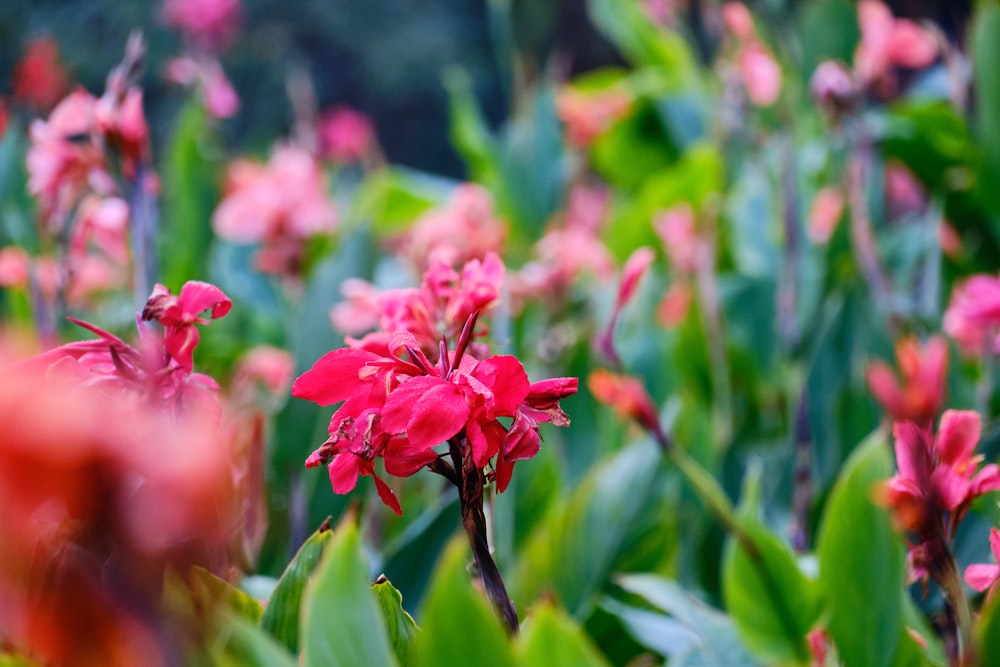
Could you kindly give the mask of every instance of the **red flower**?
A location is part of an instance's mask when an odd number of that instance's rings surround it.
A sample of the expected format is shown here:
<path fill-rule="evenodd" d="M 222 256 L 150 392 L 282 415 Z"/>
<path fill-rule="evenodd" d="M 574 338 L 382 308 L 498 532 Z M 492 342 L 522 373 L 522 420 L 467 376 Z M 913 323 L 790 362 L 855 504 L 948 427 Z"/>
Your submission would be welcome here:
<path fill-rule="evenodd" d="M 932 422 L 943 402 L 948 362 L 948 349 L 944 339 L 933 335 L 922 347 L 915 337 L 902 338 L 896 345 L 896 354 L 901 377 L 898 381 L 891 368 L 885 362 L 877 361 L 870 364 L 866 374 L 871 392 L 893 420 L 908 421 L 924 424 Z"/>
<path fill-rule="evenodd" d="M 990 538 L 990 545 L 995 564 L 972 564 L 966 570 L 964 576 L 966 583 L 975 590 L 981 592 L 989 590 L 988 597 L 992 597 L 997 589 L 998 583 L 1000 583 L 1000 530 L 991 527 Z"/>
<path fill-rule="evenodd" d="M 942 416 L 937 436 L 908 422 L 897 422 L 894 427 L 895 445 L 898 473 L 885 484 L 883 499 L 892 510 L 900 528 L 916 533 L 923 539 L 934 538 L 939 534 L 953 534 L 974 498 L 1000 488 L 1000 468 L 995 464 L 989 464 L 976 471 L 983 456 L 973 454 L 981 432 L 980 416 L 975 412 L 948 410 Z"/>
<path fill-rule="evenodd" d="M 196 324 L 208 324 L 208 320 L 198 316 L 204 311 L 210 309 L 212 319 L 217 319 L 227 315 L 233 303 L 219 288 L 211 284 L 198 281 L 188 281 L 182 288 L 180 294 L 174 297 L 164 285 L 157 284 L 142 313 L 142 320 L 156 320 L 165 327 L 164 348 L 169 356 L 189 372 L 193 369 L 193 351 L 199 341 L 199 333 Z"/>
<path fill-rule="evenodd" d="M 634 420 L 647 430 L 654 431 L 660 429 L 658 413 L 654 404 L 641 382 L 635 378 L 601 369 L 596 369 L 588 378 L 588 387 L 598 402 L 608 405 L 621 417 Z"/>

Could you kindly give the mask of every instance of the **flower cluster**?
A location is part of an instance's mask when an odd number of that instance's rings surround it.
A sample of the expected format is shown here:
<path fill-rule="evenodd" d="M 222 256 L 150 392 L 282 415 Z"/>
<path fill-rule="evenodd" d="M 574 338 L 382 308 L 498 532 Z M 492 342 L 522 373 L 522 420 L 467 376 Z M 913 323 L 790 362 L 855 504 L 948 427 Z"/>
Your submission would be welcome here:
<path fill-rule="evenodd" d="M 538 424 L 546 422 L 565 427 L 569 422 L 558 401 L 576 392 L 577 378 L 559 378 L 530 383 L 520 360 L 510 355 L 489 355 L 485 347 L 472 344 L 479 312 L 495 301 L 504 266 L 494 254 L 482 261 L 472 260 L 464 266 L 461 275 L 441 263 L 429 267 L 420 290 L 399 294 L 387 303 L 382 322 L 391 326 L 325 355 L 293 383 L 292 395 L 324 405 L 341 404 L 330 421 L 329 438 L 307 459 L 306 466 L 327 465 L 333 491 L 344 494 L 354 488 L 359 476 L 373 476 L 380 498 L 397 514 L 402 511 L 393 491 L 375 472 L 375 459 L 382 459 L 389 475 L 409 476 L 426 466 L 448 477 L 459 487 L 459 480 L 492 464 L 498 492 L 508 486 L 515 461 L 533 457 L 539 450 Z M 454 469 L 434 447 L 447 442 Z M 432 335 L 437 344 L 430 352 L 424 351 Z"/>
<path fill-rule="evenodd" d="M 872 362 L 868 367 L 866 375 L 872 393 L 893 421 L 910 421 L 923 425 L 932 423 L 943 403 L 948 361 L 948 348 L 944 339 L 938 336 L 932 336 L 922 346 L 915 337 L 905 337 L 898 342 L 895 349 L 900 375 L 898 380 L 888 364 L 882 361 Z"/>
<path fill-rule="evenodd" d="M 325 189 L 325 182 L 321 166 L 307 150 L 291 145 L 282 145 L 275 149 L 268 164 L 264 165 L 247 159 L 240 159 L 230 165 L 227 176 L 226 195 L 213 214 L 213 229 L 222 238 L 239 243 L 259 243 L 261 247 L 257 255 L 257 266 L 263 272 L 293 277 L 301 275 L 307 240 L 314 236 L 333 232 L 337 223 L 337 212 Z"/>
<path fill-rule="evenodd" d="M 898 471 L 885 485 L 880 498 L 891 509 L 897 525 L 903 530 L 916 536 L 918 542 L 910 551 L 911 565 L 918 579 L 933 573 L 940 564 L 936 561 L 946 552 L 945 542 L 951 539 L 973 500 L 982 495 L 1000 488 L 1000 469 L 995 463 L 979 467 L 983 457 L 974 453 L 981 431 L 980 417 L 976 412 L 949 410 L 942 415 L 937 435 L 910 422 L 898 422 L 894 425 L 895 449 Z"/>

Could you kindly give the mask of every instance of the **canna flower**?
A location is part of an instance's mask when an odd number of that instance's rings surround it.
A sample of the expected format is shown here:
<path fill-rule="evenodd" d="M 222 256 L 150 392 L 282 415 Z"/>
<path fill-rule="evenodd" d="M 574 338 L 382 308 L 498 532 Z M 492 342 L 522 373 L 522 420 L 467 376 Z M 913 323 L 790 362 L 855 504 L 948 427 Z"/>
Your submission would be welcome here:
<path fill-rule="evenodd" d="M 937 435 L 910 422 L 897 422 L 893 428 L 898 473 L 887 482 L 883 490 L 882 499 L 891 510 L 898 525 L 908 532 L 916 533 L 922 542 L 939 539 L 943 535 L 952 535 L 972 502 L 977 497 L 1000 488 L 1000 469 L 995 463 L 979 467 L 983 457 L 974 453 L 981 431 L 980 417 L 976 412 L 948 410 L 942 416 Z"/>
<path fill-rule="evenodd" d="M 421 271 L 436 262 L 454 266 L 462 264 L 474 259 L 482 259 L 488 254 L 500 251 L 506 236 L 506 225 L 495 211 L 492 197 L 486 189 L 479 185 L 471 183 L 464 183 L 455 189 L 446 205 L 423 213 L 405 234 L 394 241 L 394 245 Z"/>
<path fill-rule="evenodd" d="M 897 379 L 889 365 L 881 361 L 872 362 L 868 367 L 866 375 L 870 390 L 891 419 L 895 421 L 911 421 L 921 424 L 931 423 L 943 403 L 948 361 L 948 350 L 946 342 L 941 337 L 931 336 L 923 346 L 912 336 L 901 339 L 896 346 L 896 355 L 901 378 Z"/>
<path fill-rule="evenodd" d="M 224 119 L 232 116 L 239 110 L 239 97 L 217 59 L 209 57 L 197 57 L 182 56 L 168 61 L 165 72 L 165 78 L 169 81 L 184 86 L 196 87 L 206 111 L 215 118 Z"/>
<path fill-rule="evenodd" d="M 348 339 L 348 346 L 327 353 L 293 383 L 291 395 L 325 405 L 340 404 L 330 421 L 329 438 L 307 458 L 306 467 L 326 465 L 334 493 L 346 493 L 354 489 L 360 476 L 372 476 L 381 500 L 397 514 L 402 513 L 398 499 L 376 470 L 376 460 L 381 459 L 388 475 L 407 477 L 424 467 L 442 465 L 436 447 L 444 442 L 478 471 L 492 465 L 498 493 L 507 489 L 515 462 L 535 456 L 540 446 L 538 424 L 548 422 L 561 427 L 570 423 L 558 401 L 577 392 L 577 378 L 559 378 L 530 383 L 521 362 L 509 355 L 489 356 L 485 346 L 474 344 L 479 307 L 487 308 L 496 300 L 504 272 L 503 263 L 492 253 L 481 262 L 472 259 L 459 274 L 440 262 L 429 267 L 419 290 L 395 290 L 383 294 L 381 329 L 359 340 Z M 453 483 L 470 473 L 463 469 L 449 472 Z M 448 348 L 450 339 L 456 341 L 453 351 Z"/>
<path fill-rule="evenodd" d="M 824 108 L 838 113 L 849 107 L 857 94 L 856 85 L 852 74 L 844 65 L 839 62 L 828 60 L 820 63 L 813 75 L 810 84 L 810 89 L 815 100 Z"/>
<path fill-rule="evenodd" d="M 594 344 L 597 349 L 616 365 L 621 365 L 614 343 L 614 334 L 622 311 L 634 295 L 640 282 L 655 259 L 655 252 L 649 246 L 643 246 L 635 250 L 626 261 L 623 267 L 621 279 L 610 319 L 606 328 L 595 337 Z"/>
<path fill-rule="evenodd" d="M 178 295 L 172 295 L 166 287 L 160 284 L 156 285 L 142 313 L 142 320 L 154 320 L 162 324 L 165 330 L 163 341 L 164 348 L 168 356 L 189 372 L 193 371 L 193 351 L 199 341 L 199 332 L 196 324 L 208 324 L 208 320 L 203 319 L 198 315 L 206 310 L 210 310 L 212 319 L 222 318 L 231 310 L 232 301 L 216 286 L 198 281 L 187 281 Z"/>
<path fill-rule="evenodd" d="M 652 223 L 661 240 L 663 247 L 675 270 L 683 274 L 694 274 L 700 266 L 709 261 L 707 244 L 699 234 L 694 212 L 689 204 L 681 203 L 658 215 Z"/>
<path fill-rule="evenodd" d="M 894 18 L 889 8 L 880 0 L 861 0 L 858 6 L 858 19 L 861 32 L 861 41 L 855 53 L 855 69 L 863 83 L 889 93 L 894 92 L 897 85 L 891 69 L 895 67 L 922 69 L 932 64 L 938 55 L 938 44 L 933 36 L 911 20 Z"/>
<path fill-rule="evenodd" d="M 979 592 L 988 591 L 987 598 L 992 598 L 996 591 L 1000 582 L 1000 530 L 991 527 L 989 542 L 995 564 L 974 564 L 967 567 L 964 574 L 964 579 L 969 586 Z"/>
<path fill-rule="evenodd" d="M 559 93 L 556 102 L 556 113 L 564 124 L 567 142 L 575 149 L 586 149 L 618 120 L 628 115 L 632 105 L 632 99 L 630 95 L 620 90 L 612 89 L 596 92 L 584 92 L 569 86 Z"/>
<path fill-rule="evenodd" d="M 954 288 L 949 305 L 943 316 L 943 330 L 956 342 L 963 353 L 972 356 L 995 353 L 1000 350 L 1000 278 L 981 274 L 973 276 Z"/>
<path fill-rule="evenodd" d="M 240 0 L 165 0 L 162 7 L 162 19 L 165 24 L 178 29 L 196 50 L 216 55 L 228 48 L 240 26 L 242 9 Z"/>
<path fill-rule="evenodd" d="M 736 63 L 748 98 L 753 105 L 760 107 L 772 106 L 779 98 L 782 85 L 782 75 L 780 67 L 773 55 L 758 42 L 753 42 L 744 46 L 737 55 Z"/>
<path fill-rule="evenodd" d="M 292 146 L 277 146 L 268 165 L 263 165 L 247 160 L 238 160 L 231 164 L 228 171 L 225 197 L 214 212 L 212 222 L 215 232 L 224 239 L 238 243 L 261 243 L 256 263 L 262 272 L 294 276 L 301 274 L 306 242 L 313 236 L 330 233 L 336 228 L 337 212 L 326 191 L 323 173 L 318 163 L 306 150 Z"/>
<path fill-rule="evenodd" d="M 320 116 L 317 129 L 320 155 L 336 163 L 360 162 L 371 153 L 376 143 L 374 126 L 370 118 L 364 114 L 344 106 L 326 109 Z"/>
<path fill-rule="evenodd" d="M 675 328 L 681 324 L 688 314 L 693 298 L 692 288 L 688 281 L 678 280 L 671 285 L 661 299 L 656 310 L 657 321 L 666 328 Z"/>
<path fill-rule="evenodd" d="M 596 400 L 611 407 L 618 416 L 635 421 L 646 430 L 657 433 L 660 429 L 659 418 L 656 407 L 644 386 L 638 379 L 627 375 L 614 373 L 604 369 L 595 369 L 588 378 L 587 385 Z"/>

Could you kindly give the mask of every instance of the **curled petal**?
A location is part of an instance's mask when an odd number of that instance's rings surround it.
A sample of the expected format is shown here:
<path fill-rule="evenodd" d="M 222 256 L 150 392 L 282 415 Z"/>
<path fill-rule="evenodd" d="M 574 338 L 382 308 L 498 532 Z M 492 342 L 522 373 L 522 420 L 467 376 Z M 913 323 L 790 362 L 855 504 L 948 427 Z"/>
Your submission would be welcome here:
<path fill-rule="evenodd" d="M 179 297 L 181 307 L 185 313 L 196 315 L 207 309 L 211 308 L 211 317 L 215 320 L 226 315 L 231 310 L 232 302 L 221 289 L 209 283 L 198 281 L 188 281 L 183 285 Z"/>
<path fill-rule="evenodd" d="M 372 472 L 378 494 L 381 500 L 398 516 L 402 515 L 401 507 L 392 489 L 376 474 Z"/>
<path fill-rule="evenodd" d="M 371 463 L 349 452 L 343 452 L 336 455 L 327 466 L 332 489 L 335 493 L 342 494 L 350 493 L 356 486 L 358 477 L 362 474 L 371 474 Z"/>
<path fill-rule="evenodd" d="M 979 471 L 972 480 L 972 487 L 971 492 L 974 498 L 992 491 L 1000 489 L 1000 468 L 995 464 L 988 464 Z"/>

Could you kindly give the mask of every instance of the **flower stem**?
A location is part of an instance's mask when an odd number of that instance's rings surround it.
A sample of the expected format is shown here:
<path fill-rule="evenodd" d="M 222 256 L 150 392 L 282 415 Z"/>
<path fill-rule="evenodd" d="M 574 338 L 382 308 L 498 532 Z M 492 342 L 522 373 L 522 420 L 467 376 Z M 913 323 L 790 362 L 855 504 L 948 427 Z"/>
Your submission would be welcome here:
<path fill-rule="evenodd" d="M 947 605 L 950 609 L 956 626 L 957 645 L 953 654 L 949 656 L 949 664 L 953 667 L 960 667 L 976 664 L 976 650 L 972 630 L 972 616 L 966 595 L 951 551 L 946 546 L 938 559 L 939 566 L 932 573 L 935 580 L 941 588 Z"/>
<path fill-rule="evenodd" d="M 482 469 L 476 465 L 470 448 L 462 435 L 449 440 L 450 451 L 459 480 L 458 489 L 460 501 L 462 524 L 468 537 L 484 588 L 500 614 L 510 634 L 515 635 L 519 630 L 519 623 L 516 611 L 507 591 L 499 570 L 490 552 L 487 536 L 487 528 L 483 504 L 483 490 L 486 480 Z"/>

